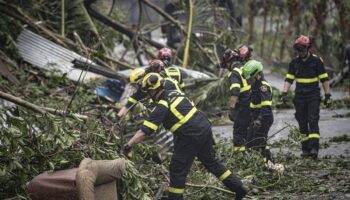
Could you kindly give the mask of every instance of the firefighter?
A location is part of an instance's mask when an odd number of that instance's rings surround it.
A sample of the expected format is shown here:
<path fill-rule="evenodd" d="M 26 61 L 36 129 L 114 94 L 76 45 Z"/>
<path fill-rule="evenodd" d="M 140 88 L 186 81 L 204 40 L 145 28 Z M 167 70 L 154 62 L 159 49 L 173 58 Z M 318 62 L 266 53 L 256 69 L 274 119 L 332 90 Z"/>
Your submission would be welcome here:
<path fill-rule="evenodd" d="M 272 161 L 271 153 L 267 144 L 267 138 L 269 130 L 273 123 L 272 102 L 272 89 L 271 87 L 264 78 L 263 71 L 263 65 L 259 62 L 255 60 L 249 60 L 243 67 L 243 74 L 244 78 L 248 80 L 251 85 L 250 107 L 251 111 L 251 122 L 249 130 L 247 147 L 259 150 L 266 161 Z"/>
<path fill-rule="evenodd" d="M 173 55 L 171 49 L 165 47 L 161 49 L 160 48 L 158 55 L 158 59 L 164 62 L 165 66 L 165 73 L 167 77 L 170 77 L 177 81 L 181 85 L 179 86 L 183 89 L 185 85 L 183 81 L 183 75 L 181 72 L 180 68 L 172 64 Z"/>
<path fill-rule="evenodd" d="M 228 75 L 229 80 L 230 100 L 230 107 L 231 111 L 229 115 L 230 120 L 234 122 L 233 131 L 233 135 L 234 151 L 245 151 L 245 145 L 247 134 L 247 129 L 249 125 L 250 120 L 249 97 L 250 90 L 250 86 L 247 82 L 242 76 L 242 70 L 238 67 L 238 63 L 240 60 L 239 52 L 228 49 L 224 53 L 221 64 L 221 67 L 229 70 L 230 72 Z"/>
<path fill-rule="evenodd" d="M 330 106 L 330 96 L 331 98 L 328 76 L 321 58 L 315 55 L 310 52 L 311 43 L 309 37 L 300 34 L 295 41 L 293 47 L 297 54 L 299 55 L 290 62 L 288 72 L 286 76 L 284 85 L 283 87 L 281 100 L 285 103 L 287 100 L 287 93 L 294 80 L 296 81 L 295 97 L 294 97 L 293 102 L 296 110 L 295 117 L 299 125 L 300 132 L 304 135 L 301 142 L 302 146 L 302 157 L 311 157 L 315 159 L 318 157 L 320 133 L 318 124 L 319 118 L 321 97 L 320 94 L 319 82 L 321 80 L 325 96 L 324 103 L 326 106 Z"/>
<path fill-rule="evenodd" d="M 150 135 L 154 133 L 162 123 L 166 129 L 171 131 L 177 138 L 174 142 L 174 151 L 170 165 L 170 184 L 168 189 L 169 193 L 168 200 L 183 199 L 186 177 L 196 156 L 199 159 L 209 172 L 213 173 L 217 177 L 232 191 L 236 193 L 236 199 L 241 199 L 245 196 L 247 192 L 239 178 L 230 171 L 216 158 L 215 151 L 213 147 L 213 137 L 210 123 L 203 113 L 197 110 L 192 101 L 185 96 L 185 94 L 174 90 L 167 90 L 162 87 L 163 78 L 159 74 L 151 73 L 146 75 L 142 82 L 142 87 L 157 104 L 147 120 L 144 121 L 141 127 L 123 148 L 123 153 L 130 158 L 130 153 L 133 146 L 145 139 L 146 135 Z"/>
<path fill-rule="evenodd" d="M 238 49 L 237 51 L 240 59 L 240 63 L 242 66 L 247 62 L 250 60 L 251 60 L 252 52 L 253 52 L 253 48 L 245 46 L 246 45 L 244 45 L 239 48 Z"/>
<path fill-rule="evenodd" d="M 121 108 L 117 115 L 120 119 L 121 118 L 127 114 L 131 107 L 139 101 L 143 101 L 147 99 L 148 99 L 147 95 L 148 94 L 141 90 L 140 82 L 145 75 L 146 74 L 153 72 L 162 74 L 164 76 L 163 72 L 164 72 L 165 65 L 162 61 L 155 59 L 157 60 L 150 60 L 149 65 L 145 70 L 141 68 L 137 68 L 132 71 L 130 75 L 130 83 L 136 88 L 136 92 L 128 98 L 126 105 Z M 164 83 L 164 87 L 169 90 L 177 90 L 181 92 L 181 90 L 178 82 L 177 81 L 172 79 L 173 78 L 166 77 Z M 152 109 L 153 105 L 152 102 L 149 102 L 149 109 Z"/>

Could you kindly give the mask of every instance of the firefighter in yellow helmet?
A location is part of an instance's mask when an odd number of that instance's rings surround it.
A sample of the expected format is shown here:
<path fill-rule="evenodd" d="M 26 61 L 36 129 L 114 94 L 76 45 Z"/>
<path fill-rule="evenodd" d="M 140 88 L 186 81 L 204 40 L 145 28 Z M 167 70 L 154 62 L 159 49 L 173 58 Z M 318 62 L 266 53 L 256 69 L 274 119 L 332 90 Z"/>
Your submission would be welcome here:
<path fill-rule="evenodd" d="M 146 135 L 153 135 L 162 123 L 163 127 L 171 131 L 177 138 L 174 145 L 174 151 L 170 165 L 170 185 L 168 189 L 169 193 L 168 200 L 182 200 L 185 187 L 185 181 L 195 157 L 199 159 L 209 172 L 213 173 L 217 177 L 232 191 L 236 193 L 236 199 L 241 199 L 245 196 L 247 192 L 239 178 L 230 171 L 216 158 L 215 151 L 213 147 L 213 137 L 210 123 L 203 113 L 198 110 L 190 99 L 185 96 L 185 94 L 175 90 L 166 90 L 163 86 L 164 79 L 157 73 L 149 73 L 144 78 L 142 82 L 142 90 L 146 91 L 149 96 L 156 102 L 156 106 L 147 119 L 143 123 L 141 127 L 123 148 L 124 155 L 128 156 L 133 146 L 145 139 Z"/>

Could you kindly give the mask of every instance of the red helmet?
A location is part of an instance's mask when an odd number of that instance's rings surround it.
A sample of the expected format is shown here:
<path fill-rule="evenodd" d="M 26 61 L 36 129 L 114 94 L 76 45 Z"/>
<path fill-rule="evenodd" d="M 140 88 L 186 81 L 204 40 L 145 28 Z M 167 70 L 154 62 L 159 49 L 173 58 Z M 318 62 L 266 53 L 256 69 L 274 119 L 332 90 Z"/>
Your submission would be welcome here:
<path fill-rule="evenodd" d="M 158 59 L 163 61 L 167 60 L 166 61 L 170 62 L 172 60 L 173 56 L 171 49 L 165 47 L 159 50 Z"/>
<path fill-rule="evenodd" d="M 307 36 L 301 35 L 299 36 L 298 36 L 294 43 L 294 46 L 300 46 L 309 47 L 311 45 L 310 40 Z"/>
<path fill-rule="evenodd" d="M 220 64 L 221 68 L 226 68 L 226 63 L 227 63 L 231 61 L 235 61 L 239 60 L 239 56 L 237 52 L 233 50 L 229 49 L 227 49 L 227 51 L 226 49 L 222 58 L 221 65 Z"/>
<path fill-rule="evenodd" d="M 243 62 L 243 60 L 248 60 L 251 56 L 251 52 L 254 50 L 250 47 L 248 47 L 244 45 L 242 46 L 238 49 L 239 53 L 239 56 Z"/>
<path fill-rule="evenodd" d="M 164 62 L 160 61 L 162 60 L 155 59 L 153 60 L 152 60 L 148 63 L 148 67 L 146 68 L 146 72 L 148 73 L 153 72 L 158 73 L 162 71 L 163 69 L 164 71 L 165 66 Z"/>

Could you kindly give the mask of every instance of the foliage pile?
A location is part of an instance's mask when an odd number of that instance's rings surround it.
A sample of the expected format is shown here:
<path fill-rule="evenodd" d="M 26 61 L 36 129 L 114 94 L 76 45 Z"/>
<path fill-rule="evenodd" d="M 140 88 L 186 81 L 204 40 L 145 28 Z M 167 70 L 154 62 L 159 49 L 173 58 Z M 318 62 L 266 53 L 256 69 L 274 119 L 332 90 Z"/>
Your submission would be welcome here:
<path fill-rule="evenodd" d="M 75 96 L 68 110 L 89 116 L 86 122 L 79 119 L 52 115 L 47 113 L 43 115 L 34 113 L 24 107 L 1 108 L 0 130 L 0 163 L 1 183 L 0 198 L 6 198 L 18 195 L 25 198 L 25 184 L 34 176 L 42 172 L 63 169 L 77 166 L 84 157 L 89 157 L 95 159 L 112 159 L 119 158 L 121 141 L 113 113 L 115 109 L 100 109 L 104 106 L 96 98 L 90 89 L 95 84 L 78 86 L 74 83 L 55 73 L 44 73 L 26 69 L 26 71 L 20 69 L 15 72 L 23 84 L 19 87 L 13 87 L 10 82 L 1 79 L 1 84 L 4 89 L 31 101 L 56 108 L 66 108 L 72 99 L 66 96 Z M 340 195 L 350 192 L 350 186 L 345 176 L 349 173 L 348 166 L 350 162 L 349 157 L 329 159 L 320 159 L 319 161 L 303 160 L 290 153 L 276 153 L 275 158 L 276 162 L 283 163 L 286 167 L 285 174 L 279 174 L 268 169 L 257 152 L 238 153 L 232 150 L 232 142 L 223 139 L 218 141 L 215 147 L 218 156 L 232 171 L 236 172 L 251 189 L 251 195 L 259 197 L 294 198 L 305 198 L 309 195 L 327 196 Z M 163 164 L 156 164 L 150 159 L 153 152 L 157 150 L 146 145 L 139 145 L 136 149 L 135 156 L 128 164 L 126 176 L 118 185 L 124 199 L 148 199 L 156 193 L 160 185 L 168 182 L 168 166 L 170 162 L 170 155 L 165 155 Z M 195 161 L 188 178 L 188 183 L 185 195 L 187 199 L 226 199 L 232 196 L 216 178 L 207 172 L 201 163 Z M 291 130 L 289 139 L 279 144 L 272 144 L 275 148 L 284 149 L 296 146 L 300 136 L 296 128 Z"/>

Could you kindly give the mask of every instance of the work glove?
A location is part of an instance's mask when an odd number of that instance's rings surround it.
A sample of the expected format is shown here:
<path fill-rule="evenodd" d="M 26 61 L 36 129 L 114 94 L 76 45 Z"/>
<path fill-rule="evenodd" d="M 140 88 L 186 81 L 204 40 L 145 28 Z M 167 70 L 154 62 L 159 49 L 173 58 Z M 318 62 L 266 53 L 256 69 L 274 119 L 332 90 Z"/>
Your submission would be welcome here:
<path fill-rule="evenodd" d="M 258 130 L 262 125 L 261 120 L 259 119 L 257 119 L 252 122 L 252 126 L 254 130 Z"/>
<path fill-rule="evenodd" d="M 287 103 L 287 92 L 283 92 L 281 95 L 280 100 L 285 106 Z"/>
<path fill-rule="evenodd" d="M 331 94 L 325 94 L 324 103 L 324 104 L 328 109 L 331 105 Z"/>
<path fill-rule="evenodd" d="M 238 113 L 238 109 L 232 108 L 230 110 L 229 116 L 228 114 L 230 120 L 233 122 L 236 120 Z"/>
<path fill-rule="evenodd" d="M 127 144 L 125 145 L 124 146 L 122 150 L 122 152 L 126 157 L 131 158 L 132 156 L 132 152 L 131 151 L 132 147 Z"/>

